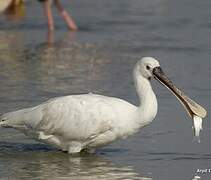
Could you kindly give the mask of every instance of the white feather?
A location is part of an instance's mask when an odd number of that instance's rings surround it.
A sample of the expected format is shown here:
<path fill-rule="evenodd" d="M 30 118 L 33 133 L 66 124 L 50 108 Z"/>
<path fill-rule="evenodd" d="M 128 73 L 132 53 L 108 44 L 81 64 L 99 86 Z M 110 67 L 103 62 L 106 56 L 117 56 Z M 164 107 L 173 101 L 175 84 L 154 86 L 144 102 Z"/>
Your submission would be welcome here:
<path fill-rule="evenodd" d="M 150 64 L 153 67 L 159 66 L 159 62 L 152 58 L 149 58 L 138 62 L 134 70 L 134 75 L 136 87 L 140 100 L 140 106 L 137 107 L 121 99 L 93 94 L 92 93 L 80 95 L 73 95 L 55 98 L 35 107 L 4 114 L 1 118 L 0 126 L 6 126 L 13 127 L 38 140 L 55 146 L 63 150 L 72 153 L 80 152 L 83 149 L 91 149 L 108 144 L 119 138 L 124 138 L 137 132 L 142 127 L 150 123 L 154 118 L 157 112 L 157 101 L 147 76 L 152 76 L 152 74 L 146 76 L 145 71 L 146 63 Z"/>

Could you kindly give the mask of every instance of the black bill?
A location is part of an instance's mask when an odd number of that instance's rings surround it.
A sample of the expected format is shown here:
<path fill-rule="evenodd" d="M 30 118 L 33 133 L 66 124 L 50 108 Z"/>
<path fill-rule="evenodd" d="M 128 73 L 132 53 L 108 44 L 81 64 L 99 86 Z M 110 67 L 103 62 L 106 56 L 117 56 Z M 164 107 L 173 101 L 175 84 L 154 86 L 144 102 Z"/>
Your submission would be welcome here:
<path fill-rule="evenodd" d="M 157 80 L 171 91 L 179 100 L 185 108 L 187 112 L 190 116 L 192 119 L 194 114 L 202 118 L 204 118 L 205 117 L 207 113 L 205 109 L 201 106 L 192 100 L 188 97 L 172 83 L 172 82 L 164 73 L 161 68 L 162 67 L 156 67 L 153 69 L 153 73 L 156 80 Z"/>

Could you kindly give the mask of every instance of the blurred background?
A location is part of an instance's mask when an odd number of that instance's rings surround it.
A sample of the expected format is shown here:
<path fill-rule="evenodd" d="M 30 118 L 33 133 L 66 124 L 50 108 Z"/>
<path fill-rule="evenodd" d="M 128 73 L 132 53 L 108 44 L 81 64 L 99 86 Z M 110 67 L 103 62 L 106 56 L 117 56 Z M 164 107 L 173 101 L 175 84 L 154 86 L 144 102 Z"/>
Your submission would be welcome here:
<path fill-rule="evenodd" d="M 181 105 L 168 91 L 158 83 L 153 80 L 153 88 L 158 98 L 159 104 L 158 115 L 151 125 L 143 129 L 137 134 L 127 139 L 116 142 L 97 151 L 96 155 L 88 155 L 77 157 L 72 157 L 46 145 L 41 144 L 30 139 L 15 130 L 7 129 L 0 129 L 0 179 L 70 179 L 120 179 L 164 180 L 191 179 L 196 175 L 205 180 L 211 177 L 210 173 L 197 173 L 197 169 L 211 169 L 211 163 L 211 123 L 209 116 L 211 101 L 211 85 L 209 77 L 211 77 L 211 0 L 202 1 L 194 0 L 126 0 L 117 1 L 109 0 L 104 1 L 94 0 L 61 0 L 62 4 L 74 19 L 78 27 L 78 31 L 69 31 L 64 22 L 53 5 L 53 11 L 55 23 L 55 31 L 48 31 L 47 22 L 44 12 L 42 3 L 34 0 L 27 0 L 17 10 L 0 14 L 0 113 L 7 112 L 36 105 L 52 97 L 91 92 L 122 98 L 136 105 L 138 101 L 133 82 L 132 71 L 134 65 L 142 56 L 151 56 L 157 58 L 166 73 L 183 91 L 207 109 L 208 115 L 204 120 L 200 144 L 193 140 L 192 123 Z"/>

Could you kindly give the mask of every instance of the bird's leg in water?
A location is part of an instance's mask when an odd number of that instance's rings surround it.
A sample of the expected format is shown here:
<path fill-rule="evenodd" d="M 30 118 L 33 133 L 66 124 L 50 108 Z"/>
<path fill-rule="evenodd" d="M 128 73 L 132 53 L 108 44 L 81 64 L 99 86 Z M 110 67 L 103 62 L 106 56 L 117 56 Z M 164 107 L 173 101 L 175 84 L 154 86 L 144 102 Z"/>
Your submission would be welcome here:
<path fill-rule="evenodd" d="M 83 154 L 85 155 L 88 154 L 94 154 L 96 152 L 94 148 L 90 149 L 91 148 L 84 148 L 86 149 L 82 149 L 80 152 L 80 154 L 84 155 Z"/>
<path fill-rule="evenodd" d="M 78 30 L 78 28 L 72 17 L 71 17 L 61 4 L 60 1 L 61 0 L 55 0 L 55 4 L 59 12 L 65 21 L 67 25 L 70 30 L 74 30 L 74 31 Z"/>
<path fill-rule="evenodd" d="M 54 22 L 51 8 L 52 0 L 47 0 L 45 1 L 44 2 L 44 10 L 47 17 L 48 25 L 48 27 L 50 31 L 54 30 Z"/>
<path fill-rule="evenodd" d="M 80 153 L 80 152 L 82 149 L 82 144 L 81 143 L 76 141 L 73 141 L 69 143 L 68 152 L 70 154 L 75 154 Z"/>

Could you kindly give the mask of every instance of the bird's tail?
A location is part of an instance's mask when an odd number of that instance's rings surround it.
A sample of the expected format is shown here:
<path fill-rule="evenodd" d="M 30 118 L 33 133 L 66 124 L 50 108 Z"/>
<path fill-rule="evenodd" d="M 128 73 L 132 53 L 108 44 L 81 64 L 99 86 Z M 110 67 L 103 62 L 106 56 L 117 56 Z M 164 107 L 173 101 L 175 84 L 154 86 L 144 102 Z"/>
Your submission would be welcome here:
<path fill-rule="evenodd" d="M 21 125 L 22 124 L 23 114 L 24 116 L 24 112 L 25 108 L 24 110 L 20 110 L 7 113 L 3 114 L 0 115 L 0 127 L 10 127 L 15 128 Z"/>
<path fill-rule="evenodd" d="M 6 116 L 4 114 L 0 114 L 0 127 L 9 127 L 9 125 L 8 125 Z"/>
<path fill-rule="evenodd" d="M 0 127 L 5 127 L 5 122 L 4 124 L 5 120 L 3 116 L 3 114 L 0 114 Z"/>
<path fill-rule="evenodd" d="M 36 125 L 42 118 L 42 108 L 32 107 L 34 108 L 28 108 L 15 111 L 6 113 L 1 115 L 0 116 L 0 127 L 9 127 L 19 129 L 24 127 L 28 125 L 31 127 L 36 126 Z"/>

